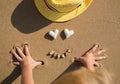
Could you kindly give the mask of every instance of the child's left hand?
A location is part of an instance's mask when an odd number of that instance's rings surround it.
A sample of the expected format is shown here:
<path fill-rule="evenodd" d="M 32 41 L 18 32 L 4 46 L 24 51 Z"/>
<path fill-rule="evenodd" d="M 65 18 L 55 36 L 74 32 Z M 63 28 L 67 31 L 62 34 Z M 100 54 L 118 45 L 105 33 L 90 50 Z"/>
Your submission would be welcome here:
<path fill-rule="evenodd" d="M 100 66 L 100 64 L 96 61 L 100 61 L 105 59 L 109 56 L 103 55 L 105 56 L 101 55 L 107 51 L 104 49 L 97 50 L 99 46 L 98 44 L 94 44 L 96 45 L 92 45 L 94 46 L 82 56 L 78 57 L 75 57 L 75 61 L 79 61 L 82 62 L 85 67 L 92 71 L 95 71 L 94 66 L 95 65 L 96 66 Z"/>

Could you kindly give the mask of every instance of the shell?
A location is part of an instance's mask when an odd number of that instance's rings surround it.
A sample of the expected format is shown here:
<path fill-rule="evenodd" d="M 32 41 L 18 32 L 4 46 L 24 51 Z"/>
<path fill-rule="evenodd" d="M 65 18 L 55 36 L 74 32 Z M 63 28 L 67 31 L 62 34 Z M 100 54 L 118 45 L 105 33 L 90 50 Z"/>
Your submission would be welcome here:
<path fill-rule="evenodd" d="M 53 52 L 55 53 L 51 56 L 55 57 L 59 54 L 57 52 Z"/>
<path fill-rule="evenodd" d="M 65 56 L 69 56 L 67 55 L 70 53 L 67 52 L 63 53 Z"/>
<path fill-rule="evenodd" d="M 52 50 L 52 51 L 49 52 L 48 55 L 52 55 L 56 52 Z"/>
<path fill-rule="evenodd" d="M 56 56 L 57 59 L 60 59 L 60 56 L 62 55 L 58 54 Z"/>
<path fill-rule="evenodd" d="M 71 53 L 73 51 L 71 49 L 67 49 L 66 52 Z"/>
<path fill-rule="evenodd" d="M 63 54 L 59 57 L 64 58 L 65 58 L 65 55 Z"/>

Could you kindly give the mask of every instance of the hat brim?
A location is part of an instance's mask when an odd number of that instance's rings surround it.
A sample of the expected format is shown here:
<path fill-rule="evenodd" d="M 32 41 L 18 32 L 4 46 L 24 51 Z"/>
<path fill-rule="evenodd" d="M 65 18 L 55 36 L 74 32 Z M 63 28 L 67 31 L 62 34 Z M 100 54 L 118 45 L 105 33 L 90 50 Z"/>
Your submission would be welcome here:
<path fill-rule="evenodd" d="M 44 2 L 44 0 L 34 0 L 36 6 L 40 13 L 46 18 L 51 21 L 58 22 L 62 22 L 70 20 L 75 17 L 84 12 L 89 6 L 93 0 L 85 0 L 85 4 L 81 6 L 70 12 L 66 13 L 55 12 L 49 9 Z"/>

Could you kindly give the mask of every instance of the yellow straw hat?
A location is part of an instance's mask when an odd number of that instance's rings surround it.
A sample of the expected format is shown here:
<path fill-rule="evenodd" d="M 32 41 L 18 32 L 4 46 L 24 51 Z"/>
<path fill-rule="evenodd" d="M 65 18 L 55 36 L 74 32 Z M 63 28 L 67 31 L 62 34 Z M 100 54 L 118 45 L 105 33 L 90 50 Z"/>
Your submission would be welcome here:
<path fill-rule="evenodd" d="M 67 21 L 77 16 L 86 10 L 89 6 L 93 0 L 34 0 L 36 6 L 40 13 L 46 18 L 52 21 L 57 22 L 62 22 Z"/>

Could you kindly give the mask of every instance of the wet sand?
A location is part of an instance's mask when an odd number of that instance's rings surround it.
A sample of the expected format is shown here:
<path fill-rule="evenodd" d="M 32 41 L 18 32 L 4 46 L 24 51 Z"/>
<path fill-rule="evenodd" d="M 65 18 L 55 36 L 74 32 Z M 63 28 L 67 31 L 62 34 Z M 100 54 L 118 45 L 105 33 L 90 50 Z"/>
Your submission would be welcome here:
<path fill-rule="evenodd" d="M 12 58 L 12 57 L 9 53 L 9 52 L 13 47 L 16 43 L 16 45 L 20 45 L 25 42 L 27 42 L 30 44 L 30 48 L 31 52 L 33 58 L 37 60 L 44 60 L 45 62 L 45 66 L 39 67 L 33 70 L 34 74 L 35 84 L 49 84 L 55 80 L 58 77 L 65 71 L 68 70 L 68 71 L 74 68 L 71 60 L 74 56 L 78 56 L 82 55 L 86 51 L 96 42 L 100 43 L 101 44 L 101 48 L 105 47 L 108 51 L 107 53 L 109 57 L 106 61 L 102 61 L 101 63 L 103 64 L 106 69 L 114 74 L 114 78 L 113 78 L 115 82 L 114 84 L 120 84 L 120 79 L 119 81 L 120 75 L 119 71 L 120 67 L 119 65 L 120 51 L 120 4 L 119 6 L 120 1 L 118 0 L 112 1 L 114 0 L 101 0 L 97 1 L 94 0 L 91 6 L 83 13 L 76 18 L 73 19 L 67 22 L 61 23 L 54 23 L 45 19 L 44 17 L 40 15 L 35 6 L 32 0 L 18 0 L 14 1 L 8 0 L 1 0 L 0 3 L 0 83 L 3 84 L 20 84 L 20 71 L 19 67 L 16 67 L 10 63 L 9 62 Z M 52 58 L 48 57 L 47 54 L 49 51 L 54 50 L 58 52 L 59 53 L 63 53 L 67 48 L 72 49 L 72 53 L 64 59 L 59 59 L 59 60 Z M 60 32 L 56 40 L 51 40 L 47 34 L 50 30 L 53 30 L 57 28 Z M 63 31 L 66 27 L 67 28 L 71 30 L 74 30 L 75 34 L 69 38 L 68 39 L 64 39 Z"/>

